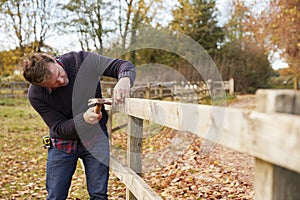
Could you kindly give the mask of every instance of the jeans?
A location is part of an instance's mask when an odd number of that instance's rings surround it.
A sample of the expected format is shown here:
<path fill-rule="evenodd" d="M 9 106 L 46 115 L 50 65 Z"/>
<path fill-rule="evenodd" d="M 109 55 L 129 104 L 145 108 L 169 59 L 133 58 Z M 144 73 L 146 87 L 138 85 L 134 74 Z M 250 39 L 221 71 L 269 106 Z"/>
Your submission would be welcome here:
<path fill-rule="evenodd" d="M 47 169 L 46 180 L 46 186 L 48 194 L 47 200 L 64 200 L 67 198 L 69 189 L 71 184 L 72 177 L 75 171 L 78 159 L 78 158 L 82 158 L 85 168 L 85 170 L 87 185 L 88 192 L 91 200 L 93 199 L 106 200 L 107 198 L 107 187 L 109 174 L 109 170 L 108 163 L 103 163 L 97 159 L 79 143 L 76 153 L 67 153 L 52 147 L 48 151 Z M 109 155 L 108 151 L 105 155 Z"/>

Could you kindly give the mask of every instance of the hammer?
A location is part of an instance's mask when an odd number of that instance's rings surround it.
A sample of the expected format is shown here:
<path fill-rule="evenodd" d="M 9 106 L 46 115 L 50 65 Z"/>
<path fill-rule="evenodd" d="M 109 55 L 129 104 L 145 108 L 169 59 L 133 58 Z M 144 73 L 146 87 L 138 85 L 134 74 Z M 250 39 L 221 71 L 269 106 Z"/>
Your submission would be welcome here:
<path fill-rule="evenodd" d="M 108 105 L 112 105 L 112 101 L 111 99 L 97 98 L 93 98 L 88 100 L 88 105 L 90 105 L 95 104 L 96 106 L 94 112 L 97 114 L 99 114 L 101 109 L 102 105 L 106 104 Z"/>

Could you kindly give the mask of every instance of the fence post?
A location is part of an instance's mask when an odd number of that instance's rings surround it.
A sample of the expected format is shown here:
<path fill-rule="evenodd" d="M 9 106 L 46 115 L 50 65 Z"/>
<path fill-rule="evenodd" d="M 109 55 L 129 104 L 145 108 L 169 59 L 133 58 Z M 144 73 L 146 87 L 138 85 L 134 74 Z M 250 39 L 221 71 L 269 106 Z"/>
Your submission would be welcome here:
<path fill-rule="evenodd" d="M 255 169 L 255 199 L 260 200 L 294 200 L 299 199 L 300 183 L 300 174 L 296 172 L 286 169 L 263 160 L 256 158 Z M 272 113 L 276 112 L 283 113 L 295 114 L 300 115 L 299 107 L 300 105 L 300 93 L 292 90 L 259 90 L 256 94 L 257 111 L 262 112 Z"/>
<path fill-rule="evenodd" d="M 143 128 L 143 121 L 142 119 L 131 116 L 129 116 L 128 130 L 127 149 L 127 159 L 128 167 L 129 167 L 139 175 L 142 176 L 142 148 Z M 135 196 L 127 189 L 126 194 L 126 200 L 136 200 Z"/>
<path fill-rule="evenodd" d="M 206 81 L 207 87 L 210 93 L 210 95 L 213 95 L 213 81 L 210 79 Z"/>
<path fill-rule="evenodd" d="M 14 94 L 15 84 L 16 86 L 15 82 L 11 82 L 10 85 L 11 93 L 11 97 L 14 97 Z"/>
<path fill-rule="evenodd" d="M 229 94 L 232 95 L 234 94 L 234 79 L 232 78 L 230 78 L 229 83 Z"/>
<path fill-rule="evenodd" d="M 159 99 L 162 100 L 163 100 L 163 83 L 162 81 L 159 85 Z"/>
<path fill-rule="evenodd" d="M 112 139 L 112 124 L 113 112 L 111 106 L 110 108 L 106 110 L 108 115 L 108 119 L 107 124 L 106 124 L 109 137 L 109 140 L 111 143 Z"/>
<path fill-rule="evenodd" d="M 298 90 L 299 89 L 298 82 L 299 81 L 298 77 L 294 77 L 293 80 L 293 86 L 294 90 Z"/>

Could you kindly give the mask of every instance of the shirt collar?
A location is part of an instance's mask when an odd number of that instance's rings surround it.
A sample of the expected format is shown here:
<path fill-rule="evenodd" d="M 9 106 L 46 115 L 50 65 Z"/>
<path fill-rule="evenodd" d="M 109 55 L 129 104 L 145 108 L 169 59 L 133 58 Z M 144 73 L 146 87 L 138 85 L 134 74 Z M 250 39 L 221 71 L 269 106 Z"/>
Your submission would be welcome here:
<path fill-rule="evenodd" d="M 52 92 L 52 89 L 47 87 L 48 88 L 46 88 L 49 94 L 53 93 Z"/>

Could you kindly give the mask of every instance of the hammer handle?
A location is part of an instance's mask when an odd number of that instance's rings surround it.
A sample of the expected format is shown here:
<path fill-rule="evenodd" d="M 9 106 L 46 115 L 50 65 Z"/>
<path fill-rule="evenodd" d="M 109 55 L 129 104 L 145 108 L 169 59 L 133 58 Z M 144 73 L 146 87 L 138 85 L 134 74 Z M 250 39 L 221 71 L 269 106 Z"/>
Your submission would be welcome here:
<path fill-rule="evenodd" d="M 100 112 L 102 105 L 100 104 L 96 104 L 94 112 L 97 114 L 100 114 Z"/>

